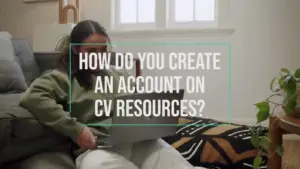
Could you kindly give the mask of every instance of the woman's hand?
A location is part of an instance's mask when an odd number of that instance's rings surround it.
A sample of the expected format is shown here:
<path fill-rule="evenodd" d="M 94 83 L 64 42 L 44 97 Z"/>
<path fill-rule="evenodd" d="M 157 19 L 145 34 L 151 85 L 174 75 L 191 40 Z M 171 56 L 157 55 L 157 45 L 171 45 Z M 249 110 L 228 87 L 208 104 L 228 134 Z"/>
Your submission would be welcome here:
<path fill-rule="evenodd" d="M 76 142 L 80 147 L 87 150 L 88 149 L 95 149 L 97 147 L 96 142 L 96 138 L 92 132 L 91 131 L 89 127 L 85 127 L 78 137 L 77 136 Z"/>

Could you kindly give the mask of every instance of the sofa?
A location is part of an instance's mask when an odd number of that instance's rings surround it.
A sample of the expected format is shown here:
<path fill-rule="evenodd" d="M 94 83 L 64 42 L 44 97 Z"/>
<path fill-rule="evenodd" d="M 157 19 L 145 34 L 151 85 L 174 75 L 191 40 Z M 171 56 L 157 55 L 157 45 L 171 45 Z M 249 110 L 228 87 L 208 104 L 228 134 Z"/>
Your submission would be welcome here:
<path fill-rule="evenodd" d="M 30 45 L 28 41 L 24 39 L 11 37 L 10 33 L 4 32 L 0 32 L 0 82 L 1 80 L 0 89 L 0 168 L 11 166 L 16 166 L 10 164 L 16 164 L 16 161 L 21 161 L 30 156 L 58 146 L 65 144 L 67 140 L 51 130 L 39 124 L 31 115 L 28 111 L 18 106 L 21 95 L 32 82 L 43 73 L 56 67 L 59 54 L 54 52 L 50 53 L 33 53 Z"/>

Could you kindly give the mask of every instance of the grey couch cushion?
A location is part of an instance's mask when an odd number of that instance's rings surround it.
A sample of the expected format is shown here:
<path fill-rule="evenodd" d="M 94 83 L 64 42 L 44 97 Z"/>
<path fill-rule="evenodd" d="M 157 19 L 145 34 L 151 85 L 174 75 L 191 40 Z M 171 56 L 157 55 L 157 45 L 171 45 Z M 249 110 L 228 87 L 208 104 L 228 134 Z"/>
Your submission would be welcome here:
<path fill-rule="evenodd" d="M 39 77 L 40 73 L 40 71 L 37 63 L 35 59 L 34 54 L 32 50 L 31 46 L 27 40 L 26 39 L 18 38 L 13 38 L 11 39 L 14 49 L 15 55 L 19 62 L 20 66 L 21 67 L 26 80 L 27 84 L 30 85 L 32 81 L 38 77 Z"/>
<path fill-rule="evenodd" d="M 0 93 L 4 93 L 17 92 L 25 91 L 27 89 L 27 85 L 22 71 L 16 59 L 11 41 L 7 39 L 2 39 L 0 37 L 0 82 L 1 80 L 0 87 Z"/>
<path fill-rule="evenodd" d="M 63 143 L 67 140 L 52 130 L 42 125 L 26 110 L 22 108 L 18 105 L 21 94 L 1 94 L 0 97 L 0 135 L 0 163 L 7 162 L 21 158 L 28 157 L 28 156 L 46 149 L 50 149 L 55 146 Z"/>
<path fill-rule="evenodd" d="M 1 132 L 0 137 L 0 149 L 1 149 L 5 146 L 6 146 L 10 143 L 11 143 L 12 124 L 12 117 L 7 114 L 2 113 L 2 110 L 0 113 L 0 134 Z M 3 101 L 2 99 L 1 102 Z"/>
<path fill-rule="evenodd" d="M 41 138 L 33 140 L 26 141 L 21 143 L 17 143 L 10 146 L 3 147 L 0 151 L 0 167 L 1 169 L 1 165 L 14 161 L 20 160 L 36 154 L 39 153 L 56 148 L 59 146 L 63 145 L 67 142 L 63 138 L 59 139 L 51 137 L 46 137 L 48 138 Z"/>
<path fill-rule="evenodd" d="M 22 94 L 7 94 L 3 95 L 0 95 L 0 101 L 1 99 L 0 106 L 1 107 L 0 114 L 0 124 L 4 121 L 10 121 L 7 127 L 1 126 L 4 128 L 9 129 L 10 133 L 10 135 L 12 138 L 14 143 L 29 140 L 45 137 L 56 137 L 59 135 L 58 134 L 46 127 L 40 124 L 31 114 L 31 113 L 19 106 L 19 101 Z"/>
<path fill-rule="evenodd" d="M 58 52 L 36 52 L 35 55 L 36 62 L 38 63 L 40 70 L 41 73 L 58 68 L 59 66 L 60 53 Z"/>

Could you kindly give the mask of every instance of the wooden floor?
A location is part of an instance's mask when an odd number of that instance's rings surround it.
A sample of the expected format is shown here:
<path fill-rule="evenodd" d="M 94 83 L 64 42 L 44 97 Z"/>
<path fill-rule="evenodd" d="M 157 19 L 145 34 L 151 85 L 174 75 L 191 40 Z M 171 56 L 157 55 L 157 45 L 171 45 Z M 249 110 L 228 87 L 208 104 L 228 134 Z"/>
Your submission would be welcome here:
<path fill-rule="evenodd" d="M 284 149 L 283 164 L 283 169 L 300 169 L 300 141 L 298 140 L 284 140 Z"/>

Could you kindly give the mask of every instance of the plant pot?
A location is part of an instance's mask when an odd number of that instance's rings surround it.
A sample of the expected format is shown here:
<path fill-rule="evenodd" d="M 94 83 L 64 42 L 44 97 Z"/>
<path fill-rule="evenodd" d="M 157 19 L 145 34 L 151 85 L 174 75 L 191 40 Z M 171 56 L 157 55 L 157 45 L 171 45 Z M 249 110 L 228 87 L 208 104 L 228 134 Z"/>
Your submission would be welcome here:
<path fill-rule="evenodd" d="M 286 115 L 288 116 L 299 117 L 300 119 L 300 107 L 296 107 L 292 112 L 287 112 L 286 108 L 284 107 L 286 106 L 282 106 L 283 110 L 284 110 Z"/>

